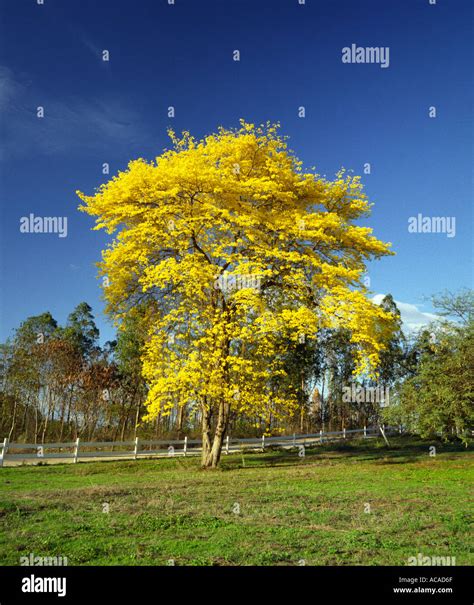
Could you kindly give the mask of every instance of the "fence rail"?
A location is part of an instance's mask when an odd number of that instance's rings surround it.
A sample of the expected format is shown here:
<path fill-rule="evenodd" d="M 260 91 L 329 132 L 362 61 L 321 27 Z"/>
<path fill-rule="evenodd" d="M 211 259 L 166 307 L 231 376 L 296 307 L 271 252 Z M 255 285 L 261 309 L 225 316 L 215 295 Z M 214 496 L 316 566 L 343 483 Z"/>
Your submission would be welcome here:
<path fill-rule="evenodd" d="M 149 457 L 165 457 L 199 455 L 202 450 L 202 442 L 198 440 L 190 440 L 186 437 L 182 440 L 141 440 L 118 442 L 81 442 L 79 438 L 75 442 L 34 444 L 28 443 L 10 443 L 6 437 L 0 445 L 0 468 L 5 462 L 54 460 L 73 460 L 75 464 L 82 459 L 105 458 L 114 458 L 135 459 Z M 256 438 L 232 438 L 227 435 L 223 445 L 223 452 L 227 454 L 247 450 L 264 450 L 270 447 L 289 448 L 321 444 L 330 441 L 347 439 L 359 435 L 364 438 L 371 438 L 389 431 L 383 427 L 364 427 L 360 429 L 355 429 L 307 434 L 299 434 L 271 437 L 264 436 Z M 49 450 L 71 450 L 67 451 L 48 452 Z M 121 450 L 115 448 L 130 448 L 131 445 L 133 449 Z M 9 453 L 16 450 L 21 453 Z"/>

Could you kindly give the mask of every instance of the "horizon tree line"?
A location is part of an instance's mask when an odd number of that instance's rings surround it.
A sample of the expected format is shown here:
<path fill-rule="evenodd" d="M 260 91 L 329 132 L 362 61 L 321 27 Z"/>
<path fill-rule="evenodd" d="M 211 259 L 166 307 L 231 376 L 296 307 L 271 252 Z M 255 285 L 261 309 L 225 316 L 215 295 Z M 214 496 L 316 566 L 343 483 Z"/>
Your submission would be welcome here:
<path fill-rule="evenodd" d="M 296 389 L 298 406 L 286 419 L 231 415 L 229 433 L 235 436 L 251 436 L 299 433 L 357 428 L 384 420 L 428 436 L 437 428 L 446 435 L 461 434 L 472 426 L 474 357 L 472 293 L 467 292 L 434 300 L 440 314 L 457 317 L 457 322 L 441 321 L 407 337 L 403 332 L 399 310 L 390 294 L 380 303 L 397 317 L 397 330 L 393 332 L 381 360 L 378 380 L 353 381 L 354 360 L 348 333 L 343 329 L 323 332 L 317 339 L 301 339 L 296 348 L 287 348 L 284 380 L 292 382 Z M 27 318 L 15 331 L 13 338 L 0 346 L 0 435 L 12 441 L 37 443 L 72 441 L 78 437 L 88 441 L 100 440 L 123 441 L 137 437 L 148 438 L 181 439 L 186 435 L 198 437 L 202 420 L 196 408 L 178 405 L 152 421 L 143 422 L 148 387 L 142 373 L 142 355 L 146 337 L 140 318 L 140 311 L 130 315 L 114 341 L 99 344 L 99 332 L 90 306 L 83 301 L 73 310 L 64 326 L 60 326 L 49 312 Z M 379 401 L 348 401 L 343 393 L 351 386 L 390 389 L 390 404 L 382 408 Z"/>

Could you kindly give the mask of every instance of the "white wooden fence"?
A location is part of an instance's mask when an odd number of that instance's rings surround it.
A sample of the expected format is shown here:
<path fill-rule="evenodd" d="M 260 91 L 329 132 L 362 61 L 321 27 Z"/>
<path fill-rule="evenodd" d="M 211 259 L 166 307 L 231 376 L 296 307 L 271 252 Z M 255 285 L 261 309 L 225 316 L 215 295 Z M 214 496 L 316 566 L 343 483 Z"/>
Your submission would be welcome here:
<path fill-rule="evenodd" d="M 202 449 L 202 440 L 190 440 L 186 436 L 183 440 L 142 440 L 137 438 L 133 441 L 117 442 L 81 442 L 79 438 L 75 442 L 34 444 L 28 443 L 10 443 L 6 437 L 0 445 L 0 467 L 9 461 L 15 463 L 24 461 L 39 462 L 44 460 L 71 461 L 76 463 L 80 460 L 100 458 L 116 458 L 133 459 L 149 457 L 165 457 L 199 455 Z M 365 438 L 376 437 L 383 428 L 371 427 L 365 427 L 361 429 L 355 429 L 332 432 L 322 432 L 310 434 L 295 434 L 291 436 L 266 437 L 242 439 L 226 437 L 222 451 L 227 454 L 247 450 L 256 450 L 263 451 L 267 448 L 274 447 L 287 449 L 303 446 L 307 447 L 330 441 L 346 439 L 359 436 Z"/>

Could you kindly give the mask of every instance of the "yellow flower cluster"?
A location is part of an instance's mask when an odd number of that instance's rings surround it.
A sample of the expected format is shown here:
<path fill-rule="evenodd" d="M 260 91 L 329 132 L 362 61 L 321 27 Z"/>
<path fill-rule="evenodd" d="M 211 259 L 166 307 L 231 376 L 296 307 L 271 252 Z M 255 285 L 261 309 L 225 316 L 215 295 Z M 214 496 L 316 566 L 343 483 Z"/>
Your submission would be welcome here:
<path fill-rule="evenodd" d="M 149 419 L 179 404 L 211 408 L 225 400 L 235 412 L 277 416 L 294 410 L 297 398 L 291 390 L 277 392 L 274 379 L 285 374 L 280 360 L 283 346 L 296 341 L 302 334 L 314 339 L 321 328 L 344 326 L 350 330 L 358 349 L 357 372 L 374 372 L 378 363 L 382 331 L 390 329 L 391 318 L 369 300 L 362 282 L 366 261 L 389 254 L 389 245 L 377 240 L 368 228 L 357 226 L 354 221 L 368 214 L 370 208 L 359 179 L 340 172 L 332 182 L 304 170 L 301 162 L 290 153 L 275 124 L 256 126 L 243 122 L 237 130 L 222 129 L 198 142 L 187 132 L 180 138 L 170 131 L 173 147 L 151 163 L 139 158 L 90 196 L 78 192 L 82 210 L 97 217 L 95 228 L 118 233 L 113 243 L 104 251 L 100 271 L 109 278 L 105 294 L 108 310 L 118 322 L 137 303 L 148 307 L 148 339 L 143 356 L 144 373 L 150 388 L 147 402 Z M 245 280 L 235 280 L 241 287 L 225 290 L 215 287 L 223 273 L 233 276 L 259 276 L 259 288 L 245 287 Z"/>

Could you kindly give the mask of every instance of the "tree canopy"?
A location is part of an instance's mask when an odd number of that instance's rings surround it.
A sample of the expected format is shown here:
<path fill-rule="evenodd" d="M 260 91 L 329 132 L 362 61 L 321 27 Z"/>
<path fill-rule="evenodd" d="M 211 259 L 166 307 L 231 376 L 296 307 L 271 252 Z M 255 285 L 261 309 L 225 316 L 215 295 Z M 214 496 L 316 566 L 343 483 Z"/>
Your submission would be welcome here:
<path fill-rule="evenodd" d="M 457 436 L 463 440 L 466 445 L 471 437 L 474 417 L 474 293 L 470 290 L 463 290 L 456 294 L 446 292 L 432 298 L 433 303 L 440 316 L 454 318 L 436 322 L 421 331 L 416 337 L 411 349 L 407 353 L 409 375 L 398 387 L 394 403 L 383 411 L 387 422 L 402 424 L 409 431 L 431 438 L 441 435 L 446 439 Z"/>
<path fill-rule="evenodd" d="M 149 420 L 177 404 L 196 408 L 202 416 L 204 466 L 217 465 L 231 411 L 238 414 L 255 411 L 264 416 L 290 413 L 296 407 L 298 386 L 273 379 L 284 374 L 288 342 L 296 347 L 302 336 L 313 340 L 324 329 L 346 328 L 354 348 L 356 374 L 375 374 L 387 335 L 393 328 L 393 314 L 369 301 L 363 281 L 367 261 L 390 254 L 390 246 L 372 235 L 372 229 L 356 225 L 357 220 L 368 215 L 371 208 L 358 177 L 340 171 L 332 182 L 304 168 L 278 131 L 278 126 L 268 123 L 258 127 L 241 121 L 240 129 L 223 129 L 198 141 L 185 131 L 180 139 L 170 131 L 173 146 L 154 161 L 135 160 L 90 196 L 77 192 L 82 201 L 81 210 L 96 217 L 96 228 L 117 234 L 112 244 L 104 250 L 99 272 L 108 278 L 104 289 L 108 312 L 120 323 L 136 305 L 147 310 L 142 319 L 148 329 L 143 358 L 143 374 L 149 386 L 147 405 Z"/>

